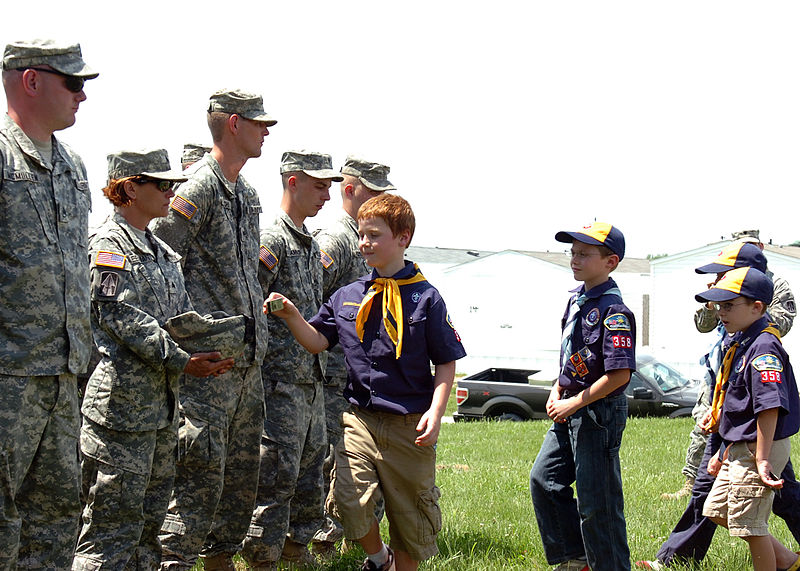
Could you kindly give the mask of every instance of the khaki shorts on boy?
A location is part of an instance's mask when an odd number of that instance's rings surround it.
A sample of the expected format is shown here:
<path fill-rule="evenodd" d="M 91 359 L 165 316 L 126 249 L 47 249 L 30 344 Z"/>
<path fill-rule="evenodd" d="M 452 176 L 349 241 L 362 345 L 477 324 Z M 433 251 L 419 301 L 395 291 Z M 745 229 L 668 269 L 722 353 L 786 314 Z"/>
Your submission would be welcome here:
<path fill-rule="evenodd" d="M 358 539 L 366 535 L 374 519 L 375 502 L 381 495 L 385 498 L 386 515 L 389 522 L 390 548 L 405 551 L 414 559 L 420 561 L 437 554 L 436 538 L 442 524 L 441 513 L 438 503 L 440 491 L 435 485 L 435 448 L 431 446 L 417 446 L 414 442 L 418 435 L 416 428 L 422 414 L 403 415 L 371 411 L 355 406 L 343 414 L 344 434 L 336 449 L 336 466 L 327 503 L 328 512 L 340 519 L 347 539 Z"/>
<path fill-rule="evenodd" d="M 703 516 L 727 519 L 730 535 L 739 537 L 760 536 L 769 534 L 767 521 L 771 512 L 774 491 L 762 482 L 757 470 L 754 453 L 756 443 L 738 442 L 729 447 L 727 460 L 723 464 L 703 507 Z M 773 441 L 769 459 L 773 473 L 781 474 L 791 454 L 789 438 Z"/>

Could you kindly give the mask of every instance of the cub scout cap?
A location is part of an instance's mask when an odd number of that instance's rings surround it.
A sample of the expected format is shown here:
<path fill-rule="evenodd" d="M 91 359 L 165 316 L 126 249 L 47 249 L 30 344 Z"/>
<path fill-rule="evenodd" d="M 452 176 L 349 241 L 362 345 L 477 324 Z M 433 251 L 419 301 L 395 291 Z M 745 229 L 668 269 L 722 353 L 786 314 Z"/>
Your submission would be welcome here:
<path fill-rule="evenodd" d="M 396 188 L 387 178 L 391 168 L 382 164 L 366 161 L 355 157 L 351 155 L 347 157 L 346 161 L 341 169 L 341 173 L 357 177 L 361 183 L 371 190 L 381 192 L 392 190 L 396 190 Z"/>
<path fill-rule="evenodd" d="M 340 173 L 332 169 L 332 160 L 331 155 L 309 151 L 300 150 L 298 151 L 287 151 L 283 153 L 281 161 L 280 173 L 298 172 L 302 172 L 316 179 L 329 179 L 340 183 L 343 179 Z"/>
<path fill-rule="evenodd" d="M 751 267 L 743 267 L 728 271 L 719 282 L 706 291 L 696 295 L 695 299 L 700 303 L 710 301 L 714 302 L 731 300 L 741 296 L 769 304 L 773 298 L 773 283 L 763 272 Z"/>
<path fill-rule="evenodd" d="M 2 68 L 5 71 L 42 65 L 48 65 L 55 70 L 63 74 L 88 79 L 95 79 L 99 74 L 88 67 L 82 58 L 80 44 L 73 44 L 59 43 L 53 40 L 45 39 L 33 39 L 35 40 L 13 42 L 5 45 Z"/>
<path fill-rule="evenodd" d="M 182 165 L 193 163 L 199 161 L 205 154 L 210 152 L 211 148 L 197 144 L 189 143 L 184 144 L 181 159 Z"/>
<path fill-rule="evenodd" d="M 217 312 L 207 315 L 201 315 L 194 311 L 190 311 L 170 318 L 163 327 L 184 351 L 191 353 L 219 351 L 224 358 L 236 357 L 242 353 L 250 342 L 254 339 L 253 320 L 243 315 L 229 316 L 221 312 Z"/>
<path fill-rule="evenodd" d="M 565 231 L 560 231 L 555 235 L 555 239 L 560 242 L 566 243 L 570 243 L 574 240 L 587 244 L 604 246 L 608 248 L 622 260 L 625 252 L 625 240 L 621 231 L 609 224 L 600 222 L 594 222 L 593 224 L 575 232 Z"/>
<path fill-rule="evenodd" d="M 713 262 L 694 269 L 699 274 L 719 273 L 726 272 L 735 268 L 748 267 L 752 267 L 764 273 L 767 267 L 767 261 L 759 247 L 751 243 L 733 242 L 724 248 Z"/>
<path fill-rule="evenodd" d="M 263 100 L 261 96 L 239 90 L 233 90 L 225 89 L 218 91 L 211 95 L 209 102 L 208 112 L 219 112 L 238 115 L 251 120 L 265 122 L 268 127 L 274 126 L 277 122 L 264 111 L 263 104 Z"/>
<path fill-rule="evenodd" d="M 167 151 L 163 149 L 148 151 L 122 151 L 108 155 L 108 181 L 135 176 L 146 176 L 154 179 L 183 182 L 189 179 L 179 172 L 171 170 Z"/>

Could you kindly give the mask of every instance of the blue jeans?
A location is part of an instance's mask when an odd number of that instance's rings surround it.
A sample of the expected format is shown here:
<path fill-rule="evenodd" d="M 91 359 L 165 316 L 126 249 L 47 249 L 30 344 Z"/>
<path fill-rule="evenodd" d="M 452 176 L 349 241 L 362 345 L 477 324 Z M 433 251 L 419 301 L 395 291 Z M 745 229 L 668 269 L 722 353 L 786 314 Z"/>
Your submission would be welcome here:
<path fill-rule="evenodd" d="M 592 571 L 621 571 L 630 569 L 630 555 L 627 541 L 619 451 L 627 417 L 627 397 L 623 394 L 602 399 L 579 410 L 564 423 L 555 423 L 547 432 L 530 474 L 530 489 L 539 530 L 548 564 L 555 565 L 571 559 L 586 557 Z M 577 503 L 570 485 L 576 483 Z"/>

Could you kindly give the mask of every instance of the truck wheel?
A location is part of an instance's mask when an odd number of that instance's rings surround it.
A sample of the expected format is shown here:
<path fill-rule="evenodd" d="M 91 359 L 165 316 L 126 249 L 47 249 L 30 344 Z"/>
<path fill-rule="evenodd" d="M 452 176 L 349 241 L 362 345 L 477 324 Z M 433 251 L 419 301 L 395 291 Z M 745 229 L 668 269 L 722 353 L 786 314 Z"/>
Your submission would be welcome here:
<path fill-rule="evenodd" d="M 522 416 L 516 413 L 510 412 L 506 412 L 496 417 L 497 420 L 502 421 L 512 421 L 517 422 L 526 420 Z"/>

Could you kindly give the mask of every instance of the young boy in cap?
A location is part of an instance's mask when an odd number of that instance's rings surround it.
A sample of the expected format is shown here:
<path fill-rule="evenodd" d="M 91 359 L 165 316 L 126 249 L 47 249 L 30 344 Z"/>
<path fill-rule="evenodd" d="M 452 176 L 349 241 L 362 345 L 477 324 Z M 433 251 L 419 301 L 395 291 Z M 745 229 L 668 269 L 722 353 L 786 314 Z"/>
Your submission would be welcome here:
<path fill-rule="evenodd" d="M 349 378 L 344 393 L 351 406 L 343 415 L 344 434 L 336 449 L 336 469 L 326 507 L 341 520 L 347 539 L 357 539 L 368 554 L 361 571 L 416 570 L 420 561 L 437 554 L 436 537 L 441 527 L 440 492 L 435 483 L 435 446 L 454 376 L 456 360 L 466 355 L 439 292 L 427 282 L 415 264 L 404 260 L 404 254 L 413 236 L 415 221 L 410 205 L 398 195 L 385 193 L 364 203 L 358 211 L 360 249 L 373 272 L 336 291 L 308 323 L 292 303 L 274 292 L 265 303 L 265 311 L 271 300 L 282 299 L 285 307 L 272 313 L 285 320 L 294 337 L 311 353 L 318 353 L 340 342 L 345 354 Z M 385 502 L 391 540 L 391 550 L 382 542 L 378 522 L 374 516 L 375 500 L 382 496 Z M 430 363 L 436 371 L 431 376 Z"/>
<path fill-rule="evenodd" d="M 736 334 L 726 351 L 716 383 L 712 407 L 700 423 L 708 431 L 718 431 L 722 440 L 724 453 L 711 458 L 707 470 L 717 478 L 703 507 L 703 514 L 715 523 L 727 527 L 731 535 L 741 537 L 748 543 L 756 571 L 779 569 L 800 570 L 800 558 L 769 534 L 767 522 L 775 489 L 780 489 L 784 482 L 773 474 L 782 472 L 790 456 L 790 437 L 800 429 L 800 400 L 792 368 L 776 328 L 770 324 L 766 314 L 767 306 L 773 298 L 773 284 L 765 274 L 753 268 L 739 268 L 728 272 L 708 290 L 695 296 L 698 302 L 714 302 L 720 319 L 729 334 Z"/>
<path fill-rule="evenodd" d="M 534 508 L 548 563 L 560 570 L 622 571 L 630 568 L 625 521 L 619 451 L 627 417 L 627 402 L 624 390 L 635 367 L 635 323 L 633 315 L 623 302 L 619 289 L 609 275 L 624 257 L 625 243 L 623 234 L 610 224 L 596 222 L 576 232 L 558 232 L 556 240 L 571 244 L 571 266 L 574 278 L 584 284 L 574 290 L 562 322 L 561 372 L 546 405 L 548 416 L 555 422 L 546 434 L 530 474 L 530 486 Z M 574 481 L 577 493 L 577 505 L 571 487 Z"/>

